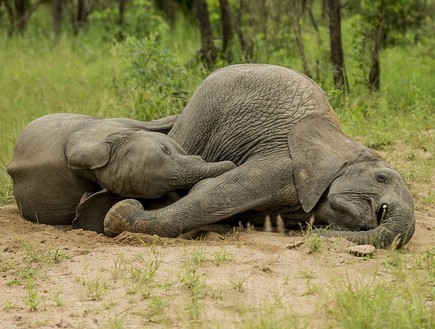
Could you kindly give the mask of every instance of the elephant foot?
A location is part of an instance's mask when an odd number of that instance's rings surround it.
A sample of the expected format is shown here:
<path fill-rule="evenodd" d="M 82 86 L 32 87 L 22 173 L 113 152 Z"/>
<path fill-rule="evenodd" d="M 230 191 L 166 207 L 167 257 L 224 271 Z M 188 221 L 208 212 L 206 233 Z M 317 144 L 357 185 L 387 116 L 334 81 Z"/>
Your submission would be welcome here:
<path fill-rule="evenodd" d="M 126 199 L 117 203 L 111 207 L 109 211 L 106 215 L 104 219 L 104 235 L 111 237 L 115 237 L 124 231 L 132 231 L 133 219 L 136 213 L 144 210 L 143 206 L 138 200 L 132 199 Z"/>

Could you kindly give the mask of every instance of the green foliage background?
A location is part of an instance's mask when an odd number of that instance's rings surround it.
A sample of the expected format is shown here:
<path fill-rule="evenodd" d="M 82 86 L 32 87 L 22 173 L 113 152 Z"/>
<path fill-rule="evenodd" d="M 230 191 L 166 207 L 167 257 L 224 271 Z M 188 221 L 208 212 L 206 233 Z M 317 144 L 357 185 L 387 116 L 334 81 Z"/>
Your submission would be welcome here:
<path fill-rule="evenodd" d="M 180 112 L 198 85 L 209 73 L 203 67 L 198 55 L 200 45 L 198 28 L 192 15 L 178 14 L 175 24 L 169 24 L 152 0 L 135 0 L 128 3 L 123 28 L 116 24 L 117 12 L 116 2 L 100 2 L 111 4 L 92 12 L 88 25 L 75 36 L 66 23 L 59 38 L 53 39 L 49 5 L 44 5 L 31 17 L 26 31 L 8 38 L 5 19 L 0 20 L 0 132 L 0 199 L 2 203 L 12 201 L 11 182 L 4 169 L 11 159 L 15 140 L 21 129 L 32 120 L 47 113 L 62 112 L 83 113 L 98 117 L 126 117 L 147 120 Z M 364 0 L 349 3 L 343 10 L 342 31 L 350 93 L 334 89 L 329 58 L 329 39 L 327 22 L 321 14 L 320 2 L 313 1 L 313 13 L 318 21 L 319 31 L 315 30 L 305 14 L 301 19 L 306 55 L 316 81 L 325 89 L 346 133 L 374 148 L 384 148 L 399 139 L 434 153 L 434 143 L 421 132 L 435 128 L 434 95 L 434 38 L 430 32 L 433 24 L 424 11 L 428 3 L 422 0 L 417 2 L 400 1 L 390 5 L 390 15 L 387 21 L 388 32 L 381 55 L 381 91 L 375 94 L 369 92 L 366 83 L 370 29 L 376 16 L 376 3 Z M 248 2 L 242 19 L 242 26 L 246 39 L 253 44 L 253 62 L 278 64 L 301 71 L 302 67 L 289 22 L 292 1 L 271 1 L 266 20 L 260 3 Z M 216 68 L 245 61 L 235 34 L 230 50 L 232 56 L 220 56 Z M 217 47 L 220 47 L 220 21 L 219 0 L 209 0 L 208 4 Z M 402 172 L 406 178 L 424 182 L 429 180 L 431 172 L 427 169 L 421 174 Z M 238 1 L 228 1 L 234 18 L 238 9 Z M 401 27 L 400 22 L 408 24 L 408 28 Z"/>

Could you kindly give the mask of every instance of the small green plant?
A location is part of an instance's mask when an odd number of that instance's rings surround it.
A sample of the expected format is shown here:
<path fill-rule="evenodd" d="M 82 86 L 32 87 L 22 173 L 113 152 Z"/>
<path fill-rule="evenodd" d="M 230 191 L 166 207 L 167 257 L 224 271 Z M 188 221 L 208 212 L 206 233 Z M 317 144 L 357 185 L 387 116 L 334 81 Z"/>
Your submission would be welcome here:
<path fill-rule="evenodd" d="M 111 275 L 112 279 L 116 280 L 117 279 L 124 275 L 126 268 L 126 262 L 125 258 L 123 254 L 118 254 L 117 258 L 116 258 L 113 266 L 111 271 Z"/>
<path fill-rule="evenodd" d="M 189 290 L 190 294 L 190 303 L 189 307 L 190 317 L 195 320 L 199 319 L 200 315 L 200 306 L 199 299 L 205 295 L 204 289 L 206 285 L 206 279 L 201 272 L 200 267 L 205 260 L 205 256 L 203 252 L 202 248 L 198 249 L 194 249 L 193 253 L 189 255 L 185 250 L 183 262 L 183 271 L 181 275 L 181 281 L 184 286 Z"/>
<path fill-rule="evenodd" d="M 300 277 L 306 279 L 306 293 L 309 295 L 315 294 L 318 290 L 319 289 L 318 285 L 314 284 L 313 281 L 313 280 L 317 278 L 317 274 L 313 271 L 308 269 L 306 269 L 299 272 Z"/>
<path fill-rule="evenodd" d="M 24 242 L 24 247 L 25 255 L 28 260 L 32 262 L 39 262 L 43 260 L 44 258 L 44 254 L 34 249 L 34 247 L 26 242 Z"/>
<path fill-rule="evenodd" d="M 319 252 L 321 248 L 322 243 L 320 234 L 316 233 L 312 234 L 310 242 L 310 251 L 314 253 Z"/>
<path fill-rule="evenodd" d="M 200 267 L 206 259 L 206 256 L 204 252 L 203 248 L 195 248 L 193 251 L 193 253 L 191 258 L 192 264 L 193 262 L 192 266 L 196 267 Z"/>
<path fill-rule="evenodd" d="M 50 262 L 57 263 L 64 259 L 69 259 L 70 257 L 65 251 L 61 250 L 58 248 L 57 247 L 54 251 L 50 251 L 49 253 L 50 257 Z"/>
<path fill-rule="evenodd" d="M 125 328 L 125 320 L 126 320 L 125 316 L 121 316 L 118 314 L 116 314 L 116 315 L 108 320 L 108 328 L 115 329 L 120 329 Z"/>
<path fill-rule="evenodd" d="M 129 276 L 128 278 L 131 285 L 127 292 L 131 294 L 141 291 L 144 297 L 149 294 L 149 284 L 153 279 L 160 265 L 161 260 L 159 253 L 153 252 L 152 248 L 149 259 L 147 259 L 140 255 L 137 258 L 138 264 L 134 264 L 130 265 L 127 269 Z"/>
<path fill-rule="evenodd" d="M 251 312 L 246 312 L 242 317 L 242 323 L 239 327 L 243 329 L 302 329 L 308 327 L 302 323 L 300 316 L 289 309 L 285 308 L 278 307 L 274 304 L 264 304 L 262 309 L 255 313 Z"/>
<path fill-rule="evenodd" d="M 225 247 L 222 247 L 221 249 L 213 254 L 213 259 L 214 263 L 218 266 L 224 263 L 229 261 L 233 261 L 235 258 L 235 256 L 227 251 Z"/>
<path fill-rule="evenodd" d="M 3 301 L 2 306 L 3 310 L 6 312 L 7 312 L 12 309 L 15 308 L 17 308 L 17 305 L 11 300 L 7 299 Z"/>
<path fill-rule="evenodd" d="M 432 248 L 427 250 L 421 253 L 415 260 L 415 264 L 417 269 L 423 270 L 427 270 L 432 277 L 435 278 L 435 247 Z"/>
<path fill-rule="evenodd" d="M 208 288 L 210 289 L 210 293 L 211 297 L 215 300 L 222 300 L 223 298 L 224 293 L 224 289 L 220 287 L 216 288 Z"/>
<path fill-rule="evenodd" d="M 23 299 L 24 302 L 31 312 L 32 311 L 36 311 L 38 306 L 41 302 L 39 296 L 38 297 L 38 292 L 35 281 L 32 279 L 28 279 L 27 281 L 26 288 L 27 294 Z"/>
<path fill-rule="evenodd" d="M 90 300 L 95 301 L 102 300 L 103 296 L 106 294 L 108 287 L 107 283 L 102 279 L 100 279 L 96 278 L 96 279 L 89 280 L 83 279 L 80 280 L 81 284 L 85 286 L 87 289 L 87 296 Z"/>
<path fill-rule="evenodd" d="M 236 274 L 234 274 L 231 279 L 228 280 L 233 288 L 239 292 L 241 293 L 245 291 L 245 287 L 246 283 L 249 278 L 249 276 L 243 277 L 245 276 L 239 276 Z"/>
<path fill-rule="evenodd" d="M 396 279 L 400 281 L 404 281 L 406 279 L 409 263 L 408 265 L 404 256 L 401 251 L 395 250 L 393 252 L 392 250 L 390 257 L 386 260 L 384 262 L 384 266 L 392 272 Z"/>
<path fill-rule="evenodd" d="M 55 290 L 52 295 L 52 300 L 55 304 L 56 306 L 60 306 L 64 305 L 64 302 L 62 298 L 62 291 L 59 289 Z"/>
<path fill-rule="evenodd" d="M 146 313 L 146 317 L 150 319 L 158 315 L 162 315 L 162 314 L 165 310 L 167 307 L 166 302 L 165 304 L 161 297 L 153 296 L 150 301 L 148 307 L 148 309 Z"/>
<path fill-rule="evenodd" d="M 26 242 L 24 244 L 24 250 L 26 257 L 30 262 L 39 263 L 59 263 L 63 259 L 68 259 L 69 255 L 64 251 L 58 248 L 54 250 L 48 250 L 38 251 L 30 244 Z"/>

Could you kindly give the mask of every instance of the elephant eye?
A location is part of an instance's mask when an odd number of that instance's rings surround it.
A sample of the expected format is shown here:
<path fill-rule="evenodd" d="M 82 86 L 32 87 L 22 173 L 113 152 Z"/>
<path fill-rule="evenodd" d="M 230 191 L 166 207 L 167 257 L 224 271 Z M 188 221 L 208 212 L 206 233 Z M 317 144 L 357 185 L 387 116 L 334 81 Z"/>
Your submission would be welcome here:
<path fill-rule="evenodd" d="M 378 183 L 387 183 L 387 179 L 388 180 L 386 175 L 378 173 L 378 174 L 375 175 L 375 178 Z"/>
<path fill-rule="evenodd" d="M 170 155 L 171 153 L 171 152 L 170 148 L 166 145 L 161 145 L 161 147 L 164 153 L 167 153 L 165 154 Z"/>

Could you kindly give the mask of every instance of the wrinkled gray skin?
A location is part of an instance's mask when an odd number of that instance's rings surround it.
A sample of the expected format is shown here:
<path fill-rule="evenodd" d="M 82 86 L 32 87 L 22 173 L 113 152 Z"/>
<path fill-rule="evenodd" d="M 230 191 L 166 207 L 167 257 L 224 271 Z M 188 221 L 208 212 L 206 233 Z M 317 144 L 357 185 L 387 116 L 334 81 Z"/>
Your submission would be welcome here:
<path fill-rule="evenodd" d="M 164 208 L 153 211 L 144 211 L 138 203 L 132 200 L 125 200 L 115 205 L 107 215 L 104 222 L 106 235 L 115 235 L 124 230 L 174 237 L 183 232 L 239 214 L 248 218 L 264 218 L 264 214 L 275 215 L 281 214 L 286 224 L 305 222 L 314 214 L 315 223 L 330 223 L 330 228 L 322 234 L 329 236 L 342 236 L 358 244 L 370 243 L 378 247 L 402 246 L 413 236 L 415 222 L 412 197 L 403 178 L 375 153 L 366 147 L 347 138 L 340 129 L 334 112 L 320 87 L 307 77 L 289 69 L 268 65 L 235 65 L 220 70 L 212 74 L 201 84 L 168 135 L 174 139 L 190 154 L 200 155 L 207 161 L 233 161 L 238 167 L 216 178 L 205 180 L 197 184 L 187 196 Z"/>
<path fill-rule="evenodd" d="M 99 205 L 124 197 L 151 199 L 162 198 L 170 191 L 190 188 L 200 180 L 217 176 L 235 167 L 232 162 L 207 163 L 201 157 L 188 155 L 181 146 L 166 135 L 176 120 L 176 116 L 148 122 L 143 122 L 126 119 L 97 119 L 83 115 L 73 114 L 49 114 L 33 121 L 22 131 L 16 143 L 13 159 L 7 169 L 13 180 L 14 196 L 23 216 L 32 221 L 49 224 L 71 224 L 75 216 L 76 208 L 85 192 L 89 195 L 97 191 L 93 197 L 84 198 L 86 211 L 98 210 L 92 203 L 95 199 Z"/>

